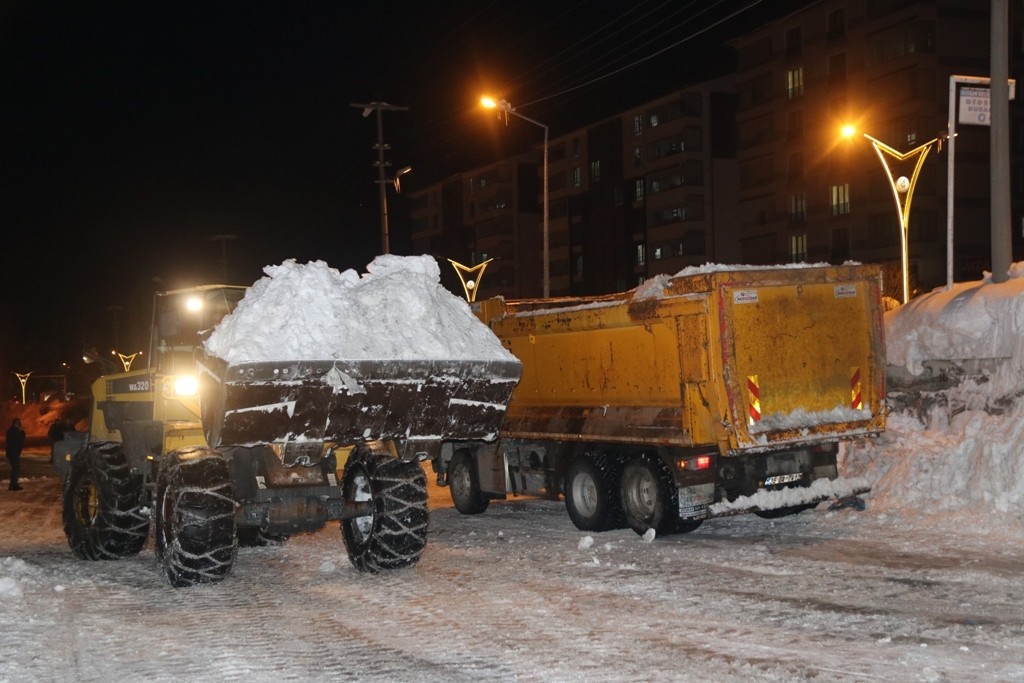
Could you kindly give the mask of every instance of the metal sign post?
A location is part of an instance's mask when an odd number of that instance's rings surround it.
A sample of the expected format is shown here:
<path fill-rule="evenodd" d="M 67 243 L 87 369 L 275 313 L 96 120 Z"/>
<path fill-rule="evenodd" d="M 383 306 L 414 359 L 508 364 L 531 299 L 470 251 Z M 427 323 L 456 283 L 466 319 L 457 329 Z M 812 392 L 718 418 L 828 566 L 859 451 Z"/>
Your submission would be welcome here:
<path fill-rule="evenodd" d="M 954 209 L 954 191 L 955 183 L 954 168 L 957 116 L 957 106 L 959 101 L 959 123 L 967 125 L 989 125 L 990 100 L 989 93 L 991 78 L 956 75 L 951 75 L 949 83 L 948 113 L 947 166 L 947 289 L 951 289 L 953 281 Z M 1015 99 L 1015 80 L 1009 79 L 1009 99 Z M 959 92 L 959 100 L 957 85 L 963 85 Z M 983 87 L 965 87 L 967 86 L 985 86 Z"/>

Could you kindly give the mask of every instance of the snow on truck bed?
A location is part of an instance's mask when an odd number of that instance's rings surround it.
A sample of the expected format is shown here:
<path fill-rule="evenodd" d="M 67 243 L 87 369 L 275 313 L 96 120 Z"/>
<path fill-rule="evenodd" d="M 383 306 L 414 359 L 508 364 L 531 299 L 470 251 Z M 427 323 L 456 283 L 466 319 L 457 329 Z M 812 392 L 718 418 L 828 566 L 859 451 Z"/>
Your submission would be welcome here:
<path fill-rule="evenodd" d="M 432 256 L 377 256 L 361 276 L 351 269 L 340 272 L 320 260 L 301 264 L 292 259 L 264 268 L 265 275 L 250 288 L 233 313 L 225 318 L 212 332 L 204 347 L 207 353 L 232 363 L 296 360 L 515 360 L 488 328 L 474 316 L 466 302 L 441 287 L 439 266 Z"/>

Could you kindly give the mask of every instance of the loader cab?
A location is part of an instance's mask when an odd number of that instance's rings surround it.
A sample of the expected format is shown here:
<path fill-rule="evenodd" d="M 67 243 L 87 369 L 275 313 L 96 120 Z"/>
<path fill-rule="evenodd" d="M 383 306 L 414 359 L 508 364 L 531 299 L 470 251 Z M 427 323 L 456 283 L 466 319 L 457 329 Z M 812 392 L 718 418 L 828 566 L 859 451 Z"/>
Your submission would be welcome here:
<path fill-rule="evenodd" d="M 194 372 L 196 358 L 202 354 L 202 344 L 216 325 L 235 308 L 246 292 L 246 287 L 226 285 L 209 285 L 158 293 L 155 298 L 153 328 L 150 352 L 151 369 L 160 374 L 173 375 Z"/>

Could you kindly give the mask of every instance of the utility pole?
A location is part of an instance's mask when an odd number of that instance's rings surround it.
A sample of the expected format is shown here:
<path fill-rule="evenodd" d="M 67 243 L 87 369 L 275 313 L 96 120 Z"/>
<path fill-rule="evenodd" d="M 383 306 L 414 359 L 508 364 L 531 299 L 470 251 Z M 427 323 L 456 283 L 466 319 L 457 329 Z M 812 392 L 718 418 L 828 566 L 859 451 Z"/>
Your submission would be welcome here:
<path fill-rule="evenodd" d="M 226 248 L 227 241 L 238 239 L 236 234 L 217 234 L 207 238 L 209 241 L 221 243 L 221 279 L 222 284 L 227 284 L 228 280 Z"/>
<path fill-rule="evenodd" d="M 384 151 L 391 148 L 384 143 L 383 136 L 382 111 L 407 111 L 409 107 L 397 106 L 384 102 L 375 102 L 366 103 L 349 103 L 352 107 L 362 109 L 362 114 L 364 118 L 369 116 L 372 112 L 376 112 L 377 142 L 374 147 L 378 154 L 378 159 L 374 164 L 378 169 L 378 178 L 380 210 L 381 214 L 381 234 L 382 254 L 390 253 L 389 238 L 388 215 L 386 189 L 387 178 L 386 167 L 390 165 L 384 158 Z"/>
<path fill-rule="evenodd" d="M 991 118 L 990 137 L 991 215 L 992 283 L 1001 283 L 1008 280 L 1012 256 L 1010 185 L 1010 159 L 1008 69 L 1008 26 L 1009 14 L 1007 0 L 991 0 L 990 32 L 991 36 L 990 57 L 991 65 L 990 106 Z"/>

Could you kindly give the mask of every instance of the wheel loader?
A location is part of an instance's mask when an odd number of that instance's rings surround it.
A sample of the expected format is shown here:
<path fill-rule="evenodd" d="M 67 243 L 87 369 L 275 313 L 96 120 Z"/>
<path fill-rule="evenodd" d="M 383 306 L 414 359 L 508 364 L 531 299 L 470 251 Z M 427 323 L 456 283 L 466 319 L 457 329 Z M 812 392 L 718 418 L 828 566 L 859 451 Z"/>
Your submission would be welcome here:
<path fill-rule="evenodd" d="M 152 531 L 159 568 L 172 586 L 181 587 L 224 580 L 236 560 L 238 547 L 282 541 L 292 534 L 320 529 L 330 520 L 339 520 L 349 558 L 357 570 L 371 572 L 413 566 L 426 544 L 428 511 L 425 478 L 420 461 L 434 457 L 444 444 L 495 439 L 521 366 L 514 360 L 341 360 L 305 359 L 233 363 L 204 353 L 203 339 L 243 298 L 246 287 L 211 285 L 156 294 L 147 368 L 101 376 L 92 386 L 93 402 L 89 433 L 70 432 L 52 447 L 53 463 L 63 477 L 63 527 L 72 552 L 84 560 L 120 559 L 139 554 Z"/>

